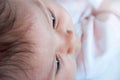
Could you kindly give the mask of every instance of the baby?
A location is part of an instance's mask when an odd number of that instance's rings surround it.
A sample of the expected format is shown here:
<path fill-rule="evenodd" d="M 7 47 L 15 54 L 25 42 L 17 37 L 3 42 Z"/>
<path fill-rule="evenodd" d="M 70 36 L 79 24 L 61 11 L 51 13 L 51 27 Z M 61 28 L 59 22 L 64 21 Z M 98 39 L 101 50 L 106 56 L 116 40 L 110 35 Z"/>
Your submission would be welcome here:
<path fill-rule="evenodd" d="M 76 37 L 72 28 L 72 21 L 66 11 L 61 7 L 54 1 L 46 0 L 0 0 L 0 80 L 74 80 L 74 78 L 76 70 L 76 58 L 77 54 L 73 54 L 78 52 L 80 50 L 76 50 L 80 47 L 76 44 L 81 44 L 76 39 Z"/>

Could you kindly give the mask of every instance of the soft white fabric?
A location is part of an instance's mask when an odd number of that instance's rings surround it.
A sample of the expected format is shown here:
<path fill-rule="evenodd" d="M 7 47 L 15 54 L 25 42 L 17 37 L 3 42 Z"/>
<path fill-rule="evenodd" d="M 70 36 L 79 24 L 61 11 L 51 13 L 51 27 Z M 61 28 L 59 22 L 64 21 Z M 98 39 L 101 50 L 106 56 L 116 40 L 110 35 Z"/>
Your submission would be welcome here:
<path fill-rule="evenodd" d="M 95 8 L 96 9 L 98 9 L 103 1 L 104 0 L 87 0 L 89 4 Z"/>
<path fill-rule="evenodd" d="M 120 1 L 118 0 L 111 0 L 109 1 L 113 1 L 111 5 L 110 3 L 109 10 L 113 12 L 98 12 L 98 14 L 97 15 L 93 15 L 91 14 L 92 10 L 90 6 L 87 6 L 88 4 L 95 8 L 96 9 L 98 9 L 103 0 L 86 0 L 88 1 L 82 0 L 58 0 L 59 3 L 68 11 L 72 18 L 74 23 L 74 28 L 76 32 L 82 43 L 81 52 L 79 56 L 78 57 L 78 64 L 79 62 L 78 68 L 78 72 L 76 75 L 76 80 L 120 80 L 120 19 L 119 15 L 120 10 L 119 9 Z M 109 8 L 105 7 L 105 10 Z M 109 3 L 108 4 L 109 6 Z M 103 7 L 104 9 L 104 6 Z"/>

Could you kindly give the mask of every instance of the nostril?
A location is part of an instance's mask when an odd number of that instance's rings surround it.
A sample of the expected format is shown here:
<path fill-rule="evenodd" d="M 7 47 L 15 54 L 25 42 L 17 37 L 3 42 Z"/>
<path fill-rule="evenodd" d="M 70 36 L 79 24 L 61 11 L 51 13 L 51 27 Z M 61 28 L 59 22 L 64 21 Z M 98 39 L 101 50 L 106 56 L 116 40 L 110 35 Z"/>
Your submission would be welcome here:
<path fill-rule="evenodd" d="M 68 33 L 66 34 L 70 34 L 68 35 L 73 34 L 73 28 L 72 27 L 68 27 L 66 32 Z"/>
<path fill-rule="evenodd" d="M 67 30 L 67 34 L 71 35 L 72 33 L 73 35 L 73 31 L 71 30 Z"/>
<path fill-rule="evenodd" d="M 68 30 L 66 32 L 66 38 L 70 40 L 71 41 L 73 37 L 73 31 L 69 30 Z"/>
<path fill-rule="evenodd" d="M 67 53 L 70 53 L 68 54 L 72 53 L 72 47 L 70 48 L 68 48 Z"/>

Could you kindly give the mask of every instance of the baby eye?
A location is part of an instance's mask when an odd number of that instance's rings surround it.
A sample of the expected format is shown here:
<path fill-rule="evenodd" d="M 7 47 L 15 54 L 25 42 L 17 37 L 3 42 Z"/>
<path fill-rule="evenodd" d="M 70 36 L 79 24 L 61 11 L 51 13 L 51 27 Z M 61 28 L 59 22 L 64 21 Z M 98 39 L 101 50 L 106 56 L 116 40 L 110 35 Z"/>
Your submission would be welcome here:
<path fill-rule="evenodd" d="M 56 20 L 54 16 L 52 14 L 52 25 L 55 30 L 56 27 Z"/>
<path fill-rule="evenodd" d="M 60 61 L 58 57 L 56 57 L 56 73 L 59 71 L 60 67 Z"/>
<path fill-rule="evenodd" d="M 54 14 L 50 11 L 52 20 L 52 25 L 55 30 L 56 28 L 56 18 Z"/>

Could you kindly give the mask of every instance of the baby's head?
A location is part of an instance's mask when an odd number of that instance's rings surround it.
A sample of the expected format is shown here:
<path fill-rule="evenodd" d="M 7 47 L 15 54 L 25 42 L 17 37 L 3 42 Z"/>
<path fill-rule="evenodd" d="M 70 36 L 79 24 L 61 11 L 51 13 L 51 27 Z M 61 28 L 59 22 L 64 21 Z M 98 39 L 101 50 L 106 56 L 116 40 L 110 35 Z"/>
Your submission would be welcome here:
<path fill-rule="evenodd" d="M 43 0 L 0 0 L 0 80 L 73 80 L 75 75 L 76 67 L 75 55 L 76 49 L 76 41 L 74 33 L 71 26 L 72 26 L 72 22 L 65 10 L 61 7 L 55 2 L 53 1 Z"/>

